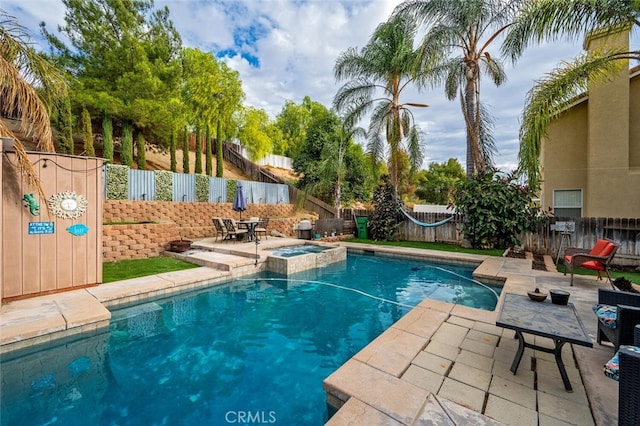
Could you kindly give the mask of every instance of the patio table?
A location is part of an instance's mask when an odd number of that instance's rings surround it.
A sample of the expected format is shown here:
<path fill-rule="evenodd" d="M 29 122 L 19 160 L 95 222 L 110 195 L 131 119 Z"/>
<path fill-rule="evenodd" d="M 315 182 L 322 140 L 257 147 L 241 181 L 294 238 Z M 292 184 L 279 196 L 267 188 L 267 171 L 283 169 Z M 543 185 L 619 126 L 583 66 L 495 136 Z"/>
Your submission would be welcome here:
<path fill-rule="evenodd" d="M 562 348 L 566 343 L 570 343 L 589 347 L 593 346 L 587 331 L 577 313 L 573 304 L 563 305 L 553 304 L 549 301 L 537 302 L 530 300 L 528 296 L 506 293 L 496 321 L 496 326 L 514 330 L 519 341 L 519 345 L 510 370 L 515 375 L 526 347 L 546 353 L 553 353 L 566 390 L 571 392 L 572 388 L 562 360 Z M 523 334 L 529 334 L 548 338 L 554 340 L 554 348 L 539 346 L 525 341 Z"/>
<path fill-rule="evenodd" d="M 247 241 L 255 241 L 253 240 L 259 241 L 259 237 L 258 239 L 256 232 L 255 234 L 255 229 L 258 223 L 257 221 L 240 221 L 239 220 L 238 225 L 248 230 L 247 235 Z"/>

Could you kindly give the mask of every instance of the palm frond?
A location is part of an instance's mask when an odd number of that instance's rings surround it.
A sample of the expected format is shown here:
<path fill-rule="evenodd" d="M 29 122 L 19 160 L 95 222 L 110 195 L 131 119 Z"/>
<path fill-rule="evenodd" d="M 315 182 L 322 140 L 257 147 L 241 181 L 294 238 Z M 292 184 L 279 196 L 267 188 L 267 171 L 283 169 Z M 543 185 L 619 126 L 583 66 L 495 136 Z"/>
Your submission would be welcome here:
<path fill-rule="evenodd" d="M 502 53 L 513 61 L 521 56 L 526 47 L 534 43 L 540 43 L 544 41 L 556 41 L 562 39 L 575 40 L 596 29 L 604 29 L 612 30 L 624 25 L 640 25 L 640 2 L 625 0 L 608 0 L 604 1 L 584 0 L 542 0 L 535 2 L 528 2 L 520 9 L 517 18 L 509 29 L 502 46 Z"/>

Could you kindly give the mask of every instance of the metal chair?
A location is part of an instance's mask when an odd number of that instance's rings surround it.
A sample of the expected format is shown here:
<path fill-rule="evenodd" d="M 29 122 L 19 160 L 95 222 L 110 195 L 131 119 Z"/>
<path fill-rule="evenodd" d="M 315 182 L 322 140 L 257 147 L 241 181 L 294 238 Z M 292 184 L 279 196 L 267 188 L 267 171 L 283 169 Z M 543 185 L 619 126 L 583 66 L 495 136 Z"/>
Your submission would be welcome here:
<path fill-rule="evenodd" d="M 256 226 L 255 231 L 256 235 L 264 234 L 265 239 L 268 239 L 267 234 L 267 227 L 269 222 L 269 218 L 263 218 L 258 221 L 258 225 Z"/>
<path fill-rule="evenodd" d="M 237 242 L 249 231 L 246 229 L 239 229 L 234 219 L 230 218 L 223 218 L 223 222 L 227 232 L 227 239 L 234 237 Z"/>
<path fill-rule="evenodd" d="M 581 267 L 597 271 L 597 275 L 598 279 L 602 279 L 601 272 L 604 272 L 613 288 L 615 290 L 608 271 L 608 268 L 620 245 L 614 241 L 606 239 L 599 239 L 592 249 L 586 249 L 574 247 L 570 247 L 565 250 L 564 259 L 564 272 L 565 276 L 568 268 L 571 273 L 571 280 L 570 285 L 573 286 L 574 268 Z"/>
<path fill-rule="evenodd" d="M 227 233 L 225 226 L 221 218 L 219 217 L 215 217 L 212 219 L 215 227 L 216 233 L 215 239 L 216 243 L 218 241 L 218 237 L 222 237 L 222 240 L 226 239 Z"/>

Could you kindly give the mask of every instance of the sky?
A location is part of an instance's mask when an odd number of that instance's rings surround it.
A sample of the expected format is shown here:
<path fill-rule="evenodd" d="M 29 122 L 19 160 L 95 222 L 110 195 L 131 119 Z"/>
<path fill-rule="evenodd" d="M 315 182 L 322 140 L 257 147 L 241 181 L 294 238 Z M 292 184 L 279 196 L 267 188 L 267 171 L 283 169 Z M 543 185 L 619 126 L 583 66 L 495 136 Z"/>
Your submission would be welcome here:
<path fill-rule="evenodd" d="M 376 27 L 387 19 L 399 0 L 155 0 L 156 7 L 169 6 L 171 19 L 181 35 L 184 46 L 211 52 L 239 72 L 246 98 L 244 104 L 265 110 L 273 120 L 280 111 L 287 100 L 300 104 L 305 96 L 330 108 L 335 94 L 345 81 L 336 81 L 333 72 L 335 62 L 340 53 L 351 47 L 361 48 L 366 44 Z M 496 89 L 489 80 L 481 82 L 480 97 L 489 107 L 495 121 L 494 133 L 497 151 L 493 163 L 503 171 L 513 170 L 517 165 L 519 125 L 526 95 L 536 81 L 560 65 L 561 61 L 570 61 L 582 52 L 582 40 L 574 42 L 559 42 L 528 48 L 515 65 L 505 61 L 507 82 Z M 424 169 L 432 162 L 443 162 L 456 157 L 461 165 L 465 165 L 466 137 L 459 99 L 447 100 L 442 86 L 421 91 L 411 90 L 400 101 L 426 103 L 430 107 L 413 109 L 416 122 L 424 134 Z M 29 31 L 36 46 L 46 51 L 38 26 L 43 20 L 48 30 L 54 32 L 64 21 L 65 8 L 61 0 L 2 0 L 1 7 Z M 631 48 L 640 49 L 639 37 L 633 37 Z M 492 52 L 494 59 L 498 52 L 495 48 Z"/>

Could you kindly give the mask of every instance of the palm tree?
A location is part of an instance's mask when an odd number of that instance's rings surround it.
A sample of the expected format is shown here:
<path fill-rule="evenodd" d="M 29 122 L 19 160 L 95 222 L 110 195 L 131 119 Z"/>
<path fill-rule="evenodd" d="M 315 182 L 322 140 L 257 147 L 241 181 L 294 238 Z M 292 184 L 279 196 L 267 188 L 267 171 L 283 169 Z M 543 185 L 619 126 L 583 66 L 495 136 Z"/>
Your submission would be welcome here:
<path fill-rule="evenodd" d="M 538 81 L 527 95 L 520 132 L 519 169 L 526 174 L 530 188 L 537 188 L 540 182 L 540 145 L 548 126 L 562 111 L 562 106 L 587 90 L 587 82 L 597 79 L 604 80 L 612 78 L 629 59 L 640 60 L 640 51 L 622 51 L 617 48 L 581 55 L 572 62 L 566 62 L 544 78 Z M 590 0 L 541 0 L 528 2 L 521 8 L 518 18 L 510 28 L 503 45 L 503 52 L 515 60 L 519 57 L 527 46 L 532 42 L 553 41 L 563 38 L 576 40 L 593 31 L 616 32 L 625 27 L 640 26 L 640 2 L 625 0 L 594 1 Z"/>
<path fill-rule="evenodd" d="M 426 27 L 426 33 L 420 45 L 419 52 L 420 70 L 430 69 L 430 73 L 435 82 L 445 84 L 445 94 L 449 100 L 455 99 L 459 92 L 463 117 L 465 122 L 467 136 L 466 173 L 469 178 L 476 173 L 482 173 L 492 165 L 492 157 L 495 149 L 492 131 L 493 121 L 489 113 L 480 101 L 480 77 L 484 72 L 498 87 L 507 80 L 502 63 L 494 56 L 489 53 L 489 49 L 510 24 L 520 1 L 486 0 L 409 0 L 397 6 L 393 15 L 404 17 Z M 442 62 L 434 68 L 435 62 Z"/>
<path fill-rule="evenodd" d="M 392 186 L 397 190 L 399 152 L 404 151 L 408 153 L 413 168 L 417 168 L 421 165 L 423 157 L 421 143 L 421 135 L 409 107 L 427 107 L 423 104 L 400 101 L 401 93 L 411 84 L 417 84 L 420 88 L 424 79 L 413 74 L 417 54 L 413 46 L 416 28 L 410 20 L 397 17 L 379 25 L 366 46 L 359 51 L 355 48 L 350 48 L 339 56 L 334 67 L 334 73 L 337 80 L 352 79 L 341 87 L 335 96 L 333 103 L 336 110 L 344 113 L 345 122 L 358 123 L 366 114 L 371 113 L 370 122 L 367 134 L 368 140 L 367 151 L 374 161 L 382 161 L 385 147 L 384 138 L 389 145 L 389 166 Z"/>
<path fill-rule="evenodd" d="M 2 94 L 2 102 L 0 102 L 0 117 L 16 117 L 20 124 L 18 133 L 24 138 L 31 138 L 37 143 L 37 149 L 47 152 L 55 152 L 53 137 L 47 108 L 66 94 L 66 83 L 61 73 L 30 46 L 30 39 L 25 28 L 19 25 L 16 19 L 0 9 L 0 90 Z M 2 120 L 0 120 L 0 136 L 14 139 L 14 148 L 16 152 L 19 172 L 27 184 L 38 191 L 41 199 L 45 199 L 38 177 L 17 134 Z"/>
<path fill-rule="evenodd" d="M 321 155 L 321 162 L 319 166 L 320 176 L 322 185 L 331 185 L 332 189 L 334 206 L 336 210 L 336 219 L 340 218 L 342 206 L 342 189 L 347 173 L 346 155 L 352 140 L 357 137 L 366 137 L 366 131 L 361 127 L 355 127 L 350 123 L 340 119 L 340 126 L 334 130 L 334 134 L 330 141 L 324 146 Z"/>

